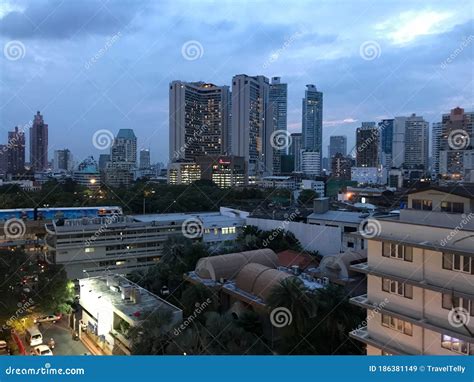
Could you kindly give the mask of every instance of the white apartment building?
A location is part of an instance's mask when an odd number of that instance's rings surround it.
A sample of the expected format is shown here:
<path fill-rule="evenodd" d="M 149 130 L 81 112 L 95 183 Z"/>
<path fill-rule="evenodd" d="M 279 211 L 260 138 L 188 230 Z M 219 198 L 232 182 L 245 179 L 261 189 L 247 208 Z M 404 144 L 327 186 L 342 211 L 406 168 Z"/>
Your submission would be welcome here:
<path fill-rule="evenodd" d="M 306 175 L 318 176 L 321 175 L 321 157 L 320 152 L 316 151 L 302 150 L 301 153 L 301 164 L 302 172 Z"/>
<path fill-rule="evenodd" d="M 453 187 L 434 187 L 411 193 L 408 198 L 408 208 L 400 211 L 400 216 L 382 218 L 368 222 L 374 230 L 360 233 L 368 239 L 368 262 L 350 267 L 367 275 L 367 294 L 352 298 L 351 302 L 367 310 L 367 326 L 358 328 L 349 335 L 367 345 L 367 355 L 409 354 L 444 355 L 474 355 L 474 187 L 457 185 Z"/>

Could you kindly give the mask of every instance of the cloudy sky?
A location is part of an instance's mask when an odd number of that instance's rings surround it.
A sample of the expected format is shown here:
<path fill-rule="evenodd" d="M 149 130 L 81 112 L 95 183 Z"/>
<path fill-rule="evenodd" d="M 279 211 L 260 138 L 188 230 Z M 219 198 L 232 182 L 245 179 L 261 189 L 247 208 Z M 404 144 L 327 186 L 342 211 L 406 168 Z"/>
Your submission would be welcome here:
<path fill-rule="evenodd" d="M 355 129 L 363 121 L 375 121 L 382 118 L 416 113 L 431 122 L 438 121 L 442 115 L 457 105 L 473 111 L 474 9 L 470 0 L 452 1 L 302 1 L 226 1 L 38 0 L 3 0 L 0 4 L 0 88 L 0 143 L 6 143 L 8 130 L 28 123 L 39 109 L 50 128 L 50 152 L 67 146 L 78 160 L 92 154 L 97 157 L 101 152 L 91 144 L 95 131 L 106 129 L 115 133 L 121 128 L 134 128 L 141 148 L 151 148 L 153 161 L 166 161 L 168 154 L 168 85 L 171 80 L 202 81 L 229 85 L 234 74 L 279 76 L 289 84 L 288 123 L 291 133 L 301 130 L 301 102 L 306 84 L 315 84 L 324 94 L 324 139 L 326 147 L 330 135 L 343 134 L 348 136 L 349 146 L 354 144 Z"/>

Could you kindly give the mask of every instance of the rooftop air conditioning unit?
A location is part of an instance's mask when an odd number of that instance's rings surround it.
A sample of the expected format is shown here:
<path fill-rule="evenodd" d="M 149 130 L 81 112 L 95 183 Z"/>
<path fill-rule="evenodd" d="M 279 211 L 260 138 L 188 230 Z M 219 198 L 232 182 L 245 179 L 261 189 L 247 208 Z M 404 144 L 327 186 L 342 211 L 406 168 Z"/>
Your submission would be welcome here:
<path fill-rule="evenodd" d="M 136 304 L 140 303 L 141 301 L 141 296 L 140 289 L 135 287 L 131 289 L 131 301 Z"/>
<path fill-rule="evenodd" d="M 325 285 L 329 285 L 329 278 L 327 277 L 323 277 L 322 280 L 322 284 Z"/>
<path fill-rule="evenodd" d="M 122 300 L 126 300 L 130 299 L 131 291 L 132 287 L 129 285 L 122 285 L 121 287 L 120 285 L 121 295 Z"/>
<path fill-rule="evenodd" d="M 317 283 L 322 284 L 322 282 L 321 278 L 317 278 Z"/>

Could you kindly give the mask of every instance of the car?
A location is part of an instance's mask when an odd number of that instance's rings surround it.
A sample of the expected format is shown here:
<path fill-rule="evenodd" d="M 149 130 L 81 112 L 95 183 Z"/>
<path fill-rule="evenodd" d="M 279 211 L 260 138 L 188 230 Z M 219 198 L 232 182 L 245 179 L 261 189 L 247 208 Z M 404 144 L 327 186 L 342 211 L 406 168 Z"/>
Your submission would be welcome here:
<path fill-rule="evenodd" d="M 49 315 L 41 316 L 36 318 L 34 321 L 34 323 L 39 323 L 50 322 L 55 323 L 61 319 L 61 315 L 57 314 L 51 314 Z"/>
<path fill-rule="evenodd" d="M 39 345 L 34 348 L 34 355 L 41 356 L 51 356 L 54 354 L 48 346 L 43 344 L 44 345 Z"/>
<path fill-rule="evenodd" d="M 0 356 L 5 355 L 10 355 L 10 350 L 6 341 L 2 340 L 0 340 Z"/>

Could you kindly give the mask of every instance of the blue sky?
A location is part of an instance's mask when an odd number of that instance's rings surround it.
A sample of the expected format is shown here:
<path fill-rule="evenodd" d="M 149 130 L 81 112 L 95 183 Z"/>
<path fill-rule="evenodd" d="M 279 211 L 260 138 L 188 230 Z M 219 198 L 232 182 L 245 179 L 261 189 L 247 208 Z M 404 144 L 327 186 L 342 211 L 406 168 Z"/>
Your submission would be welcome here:
<path fill-rule="evenodd" d="M 324 93 L 324 147 L 328 144 L 330 135 L 343 134 L 348 136 L 348 146 L 354 145 L 355 129 L 361 122 L 414 113 L 422 115 L 430 122 L 439 121 L 442 114 L 457 106 L 473 111 L 474 8 L 471 1 L 216 1 L 113 1 L 5 0 L 0 6 L 0 42 L 3 53 L 0 58 L 0 143 L 6 143 L 8 129 L 28 124 L 37 110 L 41 111 L 50 129 L 50 157 L 55 149 L 68 147 L 77 159 L 103 153 L 92 146 L 92 136 L 98 129 L 107 129 L 115 133 L 121 128 L 133 128 L 139 140 L 139 147 L 150 148 L 153 160 L 166 161 L 168 154 L 168 85 L 171 80 L 203 81 L 230 86 L 232 75 L 239 74 L 279 76 L 289 85 L 288 124 L 291 133 L 301 130 L 301 102 L 306 84 L 313 83 Z M 197 55 L 187 57 L 183 47 L 191 42 L 191 47 L 197 47 Z"/>

